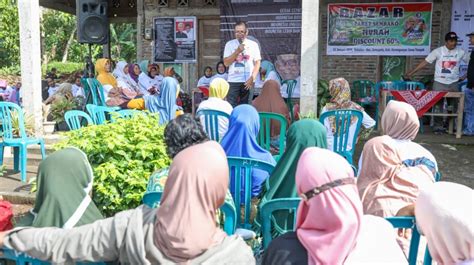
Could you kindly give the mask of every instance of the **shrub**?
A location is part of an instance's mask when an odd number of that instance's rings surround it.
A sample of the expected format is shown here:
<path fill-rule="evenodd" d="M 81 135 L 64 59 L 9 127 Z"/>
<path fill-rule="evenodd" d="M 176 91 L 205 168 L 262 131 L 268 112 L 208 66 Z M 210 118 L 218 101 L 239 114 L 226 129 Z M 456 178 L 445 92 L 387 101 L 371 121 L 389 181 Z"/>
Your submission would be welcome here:
<path fill-rule="evenodd" d="M 164 126 L 159 126 L 157 115 L 136 115 L 130 119 L 118 119 L 113 123 L 109 123 L 102 125 L 94 125 L 65 133 L 67 139 L 55 145 L 55 149 L 61 149 L 68 146 L 74 146 L 82 150 L 86 153 L 94 171 L 94 190 L 93 199 L 99 208 L 106 216 L 110 216 L 117 212 L 137 207 L 141 202 L 142 196 L 146 189 L 148 178 L 154 171 L 169 166 L 171 161 L 167 155 L 164 140 Z"/>
<path fill-rule="evenodd" d="M 77 72 L 83 70 L 84 66 L 84 63 L 66 62 L 65 63 L 61 62 L 51 62 L 46 65 L 42 65 L 42 72 L 43 76 L 50 71 L 51 71 L 52 68 L 56 68 L 58 76 L 67 75 L 69 75 Z"/>

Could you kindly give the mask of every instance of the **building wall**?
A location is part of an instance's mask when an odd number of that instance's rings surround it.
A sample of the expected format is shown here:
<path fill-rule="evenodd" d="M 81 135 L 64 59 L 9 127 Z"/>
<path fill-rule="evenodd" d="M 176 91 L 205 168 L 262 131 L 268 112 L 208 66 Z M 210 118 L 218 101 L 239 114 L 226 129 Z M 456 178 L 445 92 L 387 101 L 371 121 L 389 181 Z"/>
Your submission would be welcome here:
<path fill-rule="evenodd" d="M 320 38 L 320 62 L 319 73 L 321 78 L 328 80 L 339 77 L 345 77 L 351 84 L 354 80 L 365 79 L 375 81 L 380 81 L 381 77 L 382 57 L 378 56 L 328 56 L 326 52 L 327 38 L 327 3 L 336 3 L 353 2 L 351 1 L 329 0 L 322 3 L 320 9 L 320 23 L 321 27 Z M 434 0 L 432 19 L 432 30 L 431 45 L 432 49 L 436 48 L 444 44 L 444 35 L 450 31 L 451 18 L 452 0 Z M 416 66 L 420 61 L 424 60 L 424 56 L 419 57 L 407 57 L 407 69 L 409 70 Z M 434 72 L 434 67 L 430 66 L 419 72 L 416 76 L 427 75 L 432 75 Z M 392 2 L 432 2 L 430 1 L 380 1 L 358 0 L 359 3 Z"/>

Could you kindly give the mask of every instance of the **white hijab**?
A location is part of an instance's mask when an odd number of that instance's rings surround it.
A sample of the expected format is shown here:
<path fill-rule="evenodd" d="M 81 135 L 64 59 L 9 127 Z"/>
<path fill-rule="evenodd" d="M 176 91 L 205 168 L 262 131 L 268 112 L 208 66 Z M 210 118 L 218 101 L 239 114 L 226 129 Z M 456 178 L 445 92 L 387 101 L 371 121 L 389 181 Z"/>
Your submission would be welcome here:
<path fill-rule="evenodd" d="M 113 72 L 113 74 L 117 80 L 118 79 L 127 80 L 127 76 L 124 72 L 124 68 L 127 66 L 127 62 L 123 61 L 119 61 L 116 66 Z"/>
<path fill-rule="evenodd" d="M 463 185 L 447 182 L 438 182 L 421 190 L 415 206 L 415 213 L 417 224 L 421 234 L 425 235 L 428 243 L 428 247 L 433 260 L 441 264 L 459 264 L 463 262 L 474 260 L 474 194 L 472 189 Z"/>

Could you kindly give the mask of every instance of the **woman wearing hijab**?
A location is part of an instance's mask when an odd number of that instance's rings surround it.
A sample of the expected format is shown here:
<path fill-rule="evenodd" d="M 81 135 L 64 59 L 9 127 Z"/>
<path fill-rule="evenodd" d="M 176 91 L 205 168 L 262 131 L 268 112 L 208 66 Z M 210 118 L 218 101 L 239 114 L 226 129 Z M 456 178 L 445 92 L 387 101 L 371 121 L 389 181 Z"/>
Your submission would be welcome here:
<path fill-rule="evenodd" d="M 361 111 L 363 115 L 362 125 L 365 129 L 369 129 L 375 126 L 375 122 L 364 110 L 360 105 L 351 101 L 351 92 L 349 84 L 347 80 L 343 78 L 338 78 L 329 81 L 329 91 L 332 98 L 330 103 L 326 104 L 321 113 L 329 111 L 337 110 L 342 109 L 351 109 Z M 335 122 L 334 118 L 330 118 L 323 121 L 327 131 L 327 141 L 329 150 L 333 150 L 334 136 L 336 128 Z M 349 137 L 347 143 L 347 151 L 351 151 L 352 142 L 355 132 L 356 128 L 357 118 L 353 118 L 351 121 L 351 124 L 349 128 Z"/>
<path fill-rule="evenodd" d="M 256 159 L 275 165 L 276 162 L 270 153 L 258 145 L 257 140 L 260 125 L 258 113 L 255 108 L 246 104 L 237 107 L 233 110 L 230 117 L 228 130 L 221 142 L 221 144 L 225 151 L 227 156 Z M 256 169 L 255 168 L 252 172 L 252 198 L 252 205 L 254 205 L 258 202 L 257 196 L 259 196 L 262 190 L 263 184 L 269 176 L 267 172 Z M 234 190 L 232 181 L 231 183 L 231 191 Z M 255 206 L 253 206 L 252 212 L 256 212 Z"/>
<path fill-rule="evenodd" d="M 217 142 L 208 141 L 204 143 L 192 146 L 180 152 L 174 159 L 171 165 L 169 175 L 158 210 L 143 206 L 119 213 L 114 217 L 73 229 L 46 228 L 42 229 L 26 228 L 0 233 L 0 247 L 5 246 L 37 258 L 58 263 L 70 263 L 74 259 L 80 261 L 118 261 L 122 264 L 244 264 L 256 264 L 251 250 L 239 236 L 229 236 L 216 225 L 216 211 L 224 202 L 229 180 L 229 171 L 225 154 Z"/>
<path fill-rule="evenodd" d="M 270 61 L 264 60 L 261 62 L 259 74 L 257 77 L 255 81 L 254 90 L 254 95 L 260 95 L 264 85 L 267 81 L 272 80 L 276 81 L 279 85 L 278 88 L 280 93 L 280 79 L 276 71 L 274 66 Z"/>
<path fill-rule="evenodd" d="M 150 112 L 159 113 L 160 117 L 159 120 L 160 124 L 164 124 L 175 118 L 176 115 L 180 115 L 183 113 L 176 104 L 176 99 L 178 95 L 178 86 L 177 81 L 173 78 L 169 77 L 165 77 L 162 82 L 160 90 L 160 94 L 151 95 L 153 94 L 145 95 L 143 98 L 130 101 L 127 107 L 131 109 L 145 110 L 149 110 Z"/>
<path fill-rule="evenodd" d="M 411 163 L 417 159 L 425 159 L 431 161 L 437 170 L 438 170 L 437 162 L 434 156 L 424 147 L 417 143 L 413 142 L 418 132 L 420 126 L 418 117 L 414 108 L 414 107 L 404 102 L 391 100 L 388 104 L 382 116 L 381 125 L 383 134 L 390 136 L 393 140 L 393 144 L 399 151 L 401 160 L 407 163 Z M 363 155 L 360 156 L 359 163 L 359 169 L 363 162 Z"/>
<path fill-rule="evenodd" d="M 139 64 L 139 65 L 141 72 L 138 77 L 138 84 L 141 91 L 143 95 L 153 95 L 157 93 L 158 88 L 153 86 L 153 81 L 149 74 L 150 70 L 151 64 L 149 64 L 149 60 L 142 60 Z"/>
<path fill-rule="evenodd" d="M 119 86 L 117 81 L 114 76 L 110 72 L 111 66 L 110 59 L 102 58 L 97 61 L 95 68 L 98 73 L 97 79 L 102 85 L 104 93 L 105 98 L 105 102 L 107 106 L 119 106 L 122 108 L 127 108 L 127 104 L 138 95 L 137 92 L 127 89 L 125 89 Z"/>
<path fill-rule="evenodd" d="M 220 78 L 216 78 L 210 83 L 209 94 L 209 98 L 206 100 L 200 103 L 197 112 L 201 110 L 214 110 L 221 111 L 230 115 L 231 115 L 233 109 L 231 105 L 225 99 L 227 94 L 229 90 L 229 84 L 224 79 Z M 218 123 L 219 139 L 222 139 L 228 130 L 228 126 L 229 120 L 224 117 L 218 117 Z M 206 127 L 204 116 L 200 116 L 202 125 Z"/>
<path fill-rule="evenodd" d="M 474 194 L 472 189 L 463 185 L 447 182 L 438 182 L 421 190 L 415 205 L 415 212 L 417 227 L 420 233 L 426 237 L 429 251 L 434 261 L 440 264 L 474 264 Z"/>
<path fill-rule="evenodd" d="M 298 160 L 305 149 L 311 147 L 327 148 L 326 137 L 326 130 L 322 124 L 318 121 L 313 119 L 303 119 L 292 124 L 288 130 L 286 142 L 286 149 L 276 166 L 269 179 L 269 185 L 270 189 L 265 192 L 260 204 L 260 206 L 269 200 L 281 198 L 291 198 L 298 197 L 295 181 L 295 175 Z M 288 215 L 288 211 L 275 211 L 273 221 L 273 225 L 278 233 L 289 230 L 293 228 L 293 219 Z"/>
<path fill-rule="evenodd" d="M 227 69 L 223 61 L 221 61 L 217 63 L 216 68 L 216 74 L 211 78 L 221 78 L 227 81 L 228 73 L 227 74 Z"/>
<path fill-rule="evenodd" d="M 197 87 L 204 87 L 209 88 L 211 82 L 213 77 L 212 73 L 214 72 L 210 66 L 206 66 L 205 70 L 204 71 L 204 76 L 203 76 L 198 80 Z"/>
<path fill-rule="evenodd" d="M 40 164 L 37 176 L 37 180 L 38 190 L 37 189 L 34 208 L 30 212 L 31 214 L 26 216 L 19 221 L 15 226 L 52 227 L 58 227 L 67 229 L 92 223 L 97 220 L 103 219 L 103 217 L 90 197 L 90 193 L 93 183 L 93 171 L 85 153 L 76 148 L 71 147 L 57 151 L 50 155 Z"/>
<path fill-rule="evenodd" d="M 127 90 L 135 92 L 136 92 L 138 95 L 140 91 L 136 82 L 130 77 L 129 73 L 130 65 L 126 63 L 128 62 L 123 61 L 119 61 L 116 66 L 116 67 L 113 72 L 113 74 L 117 81 L 117 85 L 123 89 L 127 89 Z"/>
<path fill-rule="evenodd" d="M 154 63 L 152 64 L 150 64 L 148 68 L 149 68 L 148 76 L 150 77 L 150 83 L 157 91 L 158 89 L 157 93 L 159 93 L 159 89 L 163 80 L 163 76 L 160 73 L 160 68 L 158 64 Z"/>
<path fill-rule="evenodd" d="M 280 93 L 280 85 L 277 81 L 271 80 L 267 80 L 263 86 L 262 93 L 253 101 L 253 105 L 257 110 L 259 112 L 267 112 L 280 114 L 284 116 L 287 120 L 287 124 L 291 124 L 289 111 L 287 106 Z M 271 121 L 271 131 L 272 143 L 274 142 L 278 143 L 279 138 L 280 134 L 280 122 Z M 278 144 L 275 145 L 278 146 Z"/>
<path fill-rule="evenodd" d="M 129 66 L 127 78 L 134 88 L 139 89 L 137 90 L 141 91 L 138 83 L 138 79 L 141 72 L 140 68 L 138 64 L 130 64 Z"/>
<path fill-rule="evenodd" d="M 311 264 L 407 264 L 407 260 L 397 244 L 392 225 L 382 218 L 363 214 L 352 168 L 343 157 L 328 150 L 315 147 L 310 147 L 303 152 L 297 166 L 296 177 L 297 192 L 302 198 L 297 211 L 296 232 L 290 232 L 273 240 L 264 255 L 262 264 Z"/>
<path fill-rule="evenodd" d="M 408 162 L 402 160 L 399 149 L 394 145 L 394 141 L 388 136 L 380 136 L 371 139 L 366 143 L 362 152 L 364 160 L 359 170 L 359 176 L 357 182 L 361 199 L 362 200 L 364 213 L 382 217 L 389 217 L 396 216 L 400 210 L 416 201 L 419 194 L 420 189 L 432 185 L 435 180 L 434 178 L 436 170 L 434 165 L 431 161 L 424 159 L 418 159 Z M 409 245 L 409 239 L 399 235 L 398 240 L 401 247 L 408 255 Z"/>

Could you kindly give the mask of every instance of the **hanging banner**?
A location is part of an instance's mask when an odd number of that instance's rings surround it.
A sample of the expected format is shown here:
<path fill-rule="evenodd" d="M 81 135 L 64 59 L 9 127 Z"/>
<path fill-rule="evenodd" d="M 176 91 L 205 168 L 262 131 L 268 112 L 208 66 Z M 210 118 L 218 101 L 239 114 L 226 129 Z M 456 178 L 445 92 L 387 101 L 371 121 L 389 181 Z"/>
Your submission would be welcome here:
<path fill-rule="evenodd" d="M 327 55 L 384 55 L 403 56 L 427 55 L 430 51 L 431 37 L 432 3 L 376 3 L 372 4 L 328 4 L 328 24 Z"/>
<path fill-rule="evenodd" d="M 178 63 L 187 62 L 196 62 L 197 57 L 196 46 L 196 17 L 160 17 L 154 19 L 154 42 L 153 57 L 155 62 L 174 62 Z"/>
<path fill-rule="evenodd" d="M 453 0 L 452 6 L 452 10 L 451 31 L 456 32 L 459 37 L 458 47 L 466 51 L 470 51 L 474 47 L 469 45 L 469 39 L 466 35 L 470 33 L 474 32 L 474 1 L 470 0 Z M 463 76 L 467 71 L 467 64 L 461 61 L 460 68 L 460 75 Z"/>
<path fill-rule="evenodd" d="M 262 60 L 268 60 L 274 64 L 282 79 L 298 79 L 300 71 L 301 29 L 301 0 L 223 0 L 220 2 L 221 16 L 221 25 L 220 29 L 221 43 L 221 54 L 223 54 L 225 44 L 230 40 L 235 39 L 234 28 L 236 22 L 242 21 L 247 22 L 249 29 L 249 38 L 259 43 Z"/>

